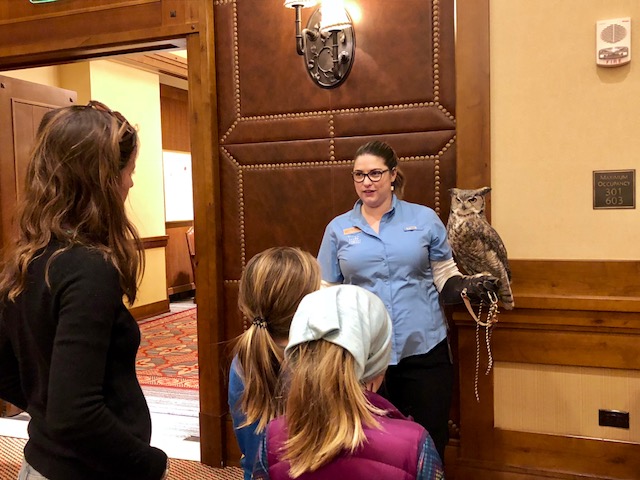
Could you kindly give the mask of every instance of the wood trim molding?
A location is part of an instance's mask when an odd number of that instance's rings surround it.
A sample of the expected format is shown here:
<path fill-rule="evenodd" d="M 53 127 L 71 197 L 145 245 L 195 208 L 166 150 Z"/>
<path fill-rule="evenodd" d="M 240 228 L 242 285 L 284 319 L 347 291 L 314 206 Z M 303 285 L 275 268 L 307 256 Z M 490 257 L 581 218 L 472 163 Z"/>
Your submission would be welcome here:
<path fill-rule="evenodd" d="M 197 288 L 196 287 L 195 283 L 191 282 L 191 283 L 174 287 L 168 287 L 168 294 L 171 295 L 177 294 L 189 291 L 195 290 Z"/>
<path fill-rule="evenodd" d="M 183 220 L 179 221 L 171 221 L 165 222 L 165 227 L 166 229 L 173 228 L 186 227 L 193 226 L 194 223 L 193 220 Z"/>
<path fill-rule="evenodd" d="M 560 260 L 516 260 L 510 260 L 512 275 L 512 288 L 517 308 L 602 311 L 613 312 L 640 312 L 640 291 L 638 287 L 638 278 L 640 278 L 640 261 L 604 261 L 600 260 L 588 261 Z"/>
<path fill-rule="evenodd" d="M 160 73 L 186 80 L 188 77 L 188 68 L 186 59 L 176 55 L 168 53 L 147 53 L 139 55 L 134 55 L 112 59 L 114 61 L 132 66 L 155 73 Z"/>
<path fill-rule="evenodd" d="M 129 310 L 133 317 L 138 321 L 151 317 L 165 313 L 170 312 L 170 303 L 168 298 L 163 300 L 153 303 L 131 308 Z"/>
<path fill-rule="evenodd" d="M 160 40 L 145 41 L 134 36 L 129 32 L 97 35 L 83 41 L 75 38 L 61 40 L 53 43 L 49 42 L 50 48 L 44 48 L 42 44 L 38 44 L 39 51 L 34 51 L 34 45 L 15 46 L 10 49 L 9 55 L 3 56 L 0 46 L 0 56 L 2 60 L 2 70 L 10 70 L 23 68 L 36 67 L 49 64 L 64 63 L 113 55 L 122 55 L 139 53 L 153 50 L 185 48 L 184 35 L 198 30 L 197 24 L 186 25 L 166 26 L 144 30 L 145 38 L 160 38 Z"/>
<path fill-rule="evenodd" d="M 162 235 L 164 236 L 146 237 L 141 239 L 144 250 L 156 248 L 166 248 L 168 241 L 168 235 Z"/>
<path fill-rule="evenodd" d="M 6 24 L 11 24 L 62 17 L 116 9 L 158 2 L 158 0 L 125 0 L 123 1 L 115 1 L 104 5 L 84 6 L 81 8 L 67 8 L 63 10 L 53 11 L 36 15 L 32 15 L 21 17 L 14 17 L 7 20 L 0 20 L 0 26 Z"/>

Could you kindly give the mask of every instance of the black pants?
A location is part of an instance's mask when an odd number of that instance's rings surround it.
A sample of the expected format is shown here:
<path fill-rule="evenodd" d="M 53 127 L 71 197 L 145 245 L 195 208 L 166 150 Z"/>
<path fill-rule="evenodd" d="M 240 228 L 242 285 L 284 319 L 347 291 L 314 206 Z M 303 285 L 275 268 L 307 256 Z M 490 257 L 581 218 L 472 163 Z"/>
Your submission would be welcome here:
<path fill-rule="evenodd" d="M 444 340 L 426 354 L 412 356 L 404 358 L 396 365 L 388 367 L 383 384 L 378 392 L 389 400 L 406 416 L 412 416 L 414 420 L 426 428 L 433 440 L 440 457 L 444 463 L 444 451 L 449 439 L 449 431 L 448 422 L 452 398 L 453 378 L 453 368 L 449 355 L 447 341 Z"/>

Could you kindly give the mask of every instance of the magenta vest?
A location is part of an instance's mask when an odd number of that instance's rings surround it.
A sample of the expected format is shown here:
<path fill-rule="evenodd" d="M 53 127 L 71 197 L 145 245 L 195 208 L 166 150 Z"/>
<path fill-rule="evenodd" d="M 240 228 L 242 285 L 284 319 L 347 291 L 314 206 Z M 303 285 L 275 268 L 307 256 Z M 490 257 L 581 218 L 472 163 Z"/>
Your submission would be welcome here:
<path fill-rule="evenodd" d="M 337 480 L 341 479 L 358 480 L 416 480 L 418 459 L 427 431 L 418 424 L 407 419 L 389 402 L 379 395 L 367 392 L 368 399 L 375 406 L 387 410 L 388 414 L 384 417 L 376 417 L 380 424 L 380 429 L 365 427 L 364 431 L 368 441 L 351 455 L 343 454 L 314 472 L 308 472 L 299 477 L 299 480 Z M 277 454 L 287 439 L 285 417 L 279 417 L 271 422 L 267 429 L 267 451 L 269 470 L 270 480 L 288 480 L 289 463 L 281 460 Z"/>

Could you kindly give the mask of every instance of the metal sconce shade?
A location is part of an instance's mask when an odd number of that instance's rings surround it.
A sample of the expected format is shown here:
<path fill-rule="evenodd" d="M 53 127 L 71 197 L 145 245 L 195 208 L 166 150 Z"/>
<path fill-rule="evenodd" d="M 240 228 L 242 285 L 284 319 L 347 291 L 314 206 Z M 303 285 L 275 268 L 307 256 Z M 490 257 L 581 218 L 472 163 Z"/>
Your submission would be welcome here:
<path fill-rule="evenodd" d="M 325 33 L 352 27 L 352 23 L 344 7 L 344 4 L 342 0 L 334 0 L 331 2 L 324 1 L 320 8 L 321 14 L 320 31 Z"/>
<path fill-rule="evenodd" d="M 301 29 L 301 8 L 313 0 L 285 0 L 285 6 L 295 8 L 296 48 L 298 54 L 304 56 L 306 68 L 312 80 L 322 88 L 334 88 L 341 84 L 347 77 L 353 64 L 355 53 L 355 34 L 351 19 L 341 0 L 337 1 L 333 8 L 327 9 L 324 1 L 321 8 L 314 11 L 309 20 L 305 29 Z M 322 12 L 325 12 L 325 23 L 322 22 Z"/>
<path fill-rule="evenodd" d="M 318 4 L 318 0 L 285 0 L 284 2 L 284 6 L 288 8 L 294 8 L 297 6 L 304 8 L 306 8 L 314 6 Z"/>

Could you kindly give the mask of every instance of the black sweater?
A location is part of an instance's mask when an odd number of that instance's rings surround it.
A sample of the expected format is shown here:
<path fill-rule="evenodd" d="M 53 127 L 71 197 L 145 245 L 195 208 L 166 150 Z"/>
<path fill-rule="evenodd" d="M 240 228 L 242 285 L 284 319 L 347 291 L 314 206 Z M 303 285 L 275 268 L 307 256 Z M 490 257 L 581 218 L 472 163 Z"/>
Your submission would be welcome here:
<path fill-rule="evenodd" d="M 75 247 L 54 258 L 49 271 L 50 289 L 45 282 L 45 267 L 52 253 L 59 245 L 53 243 L 29 265 L 26 289 L 13 303 L 4 300 L 0 320 L 0 397 L 26 410 L 30 415 L 29 440 L 25 448 L 25 459 L 43 475 L 52 480 L 113 480 L 118 479 L 159 480 L 164 472 L 167 458 L 164 452 L 149 445 L 151 434 L 150 413 L 136 376 L 135 360 L 140 341 L 140 329 L 124 305 L 116 269 L 98 252 L 84 247 Z"/>

